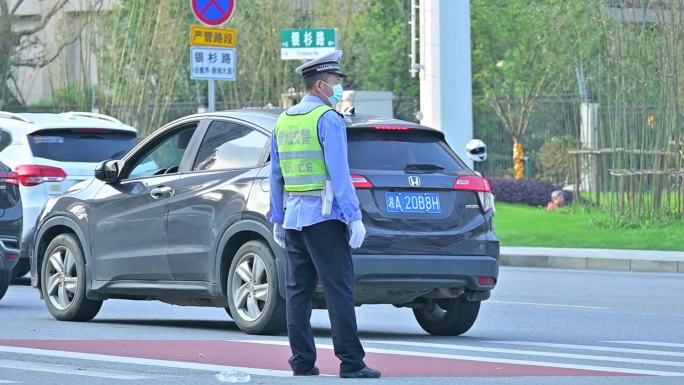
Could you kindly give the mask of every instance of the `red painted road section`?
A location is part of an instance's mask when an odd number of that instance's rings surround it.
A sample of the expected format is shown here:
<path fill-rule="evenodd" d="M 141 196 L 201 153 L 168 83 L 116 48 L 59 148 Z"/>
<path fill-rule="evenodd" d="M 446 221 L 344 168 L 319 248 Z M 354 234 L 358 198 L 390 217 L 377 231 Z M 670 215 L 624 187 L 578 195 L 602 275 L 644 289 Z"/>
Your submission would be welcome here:
<path fill-rule="evenodd" d="M 0 340 L 0 345 L 6 346 L 140 358 L 265 369 L 290 370 L 287 360 L 290 354 L 289 346 L 227 341 L 132 340 Z M 537 376 L 630 376 L 632 374 L 526 365 L 507 364 L 443 358 L 419 357 L 385 353 L 367 353 L 365 361 L 370 366 L 380 369 L 383 373 L 383 377 L 514 377 Z M 339 362 L 330 349 L 319 349 L 317 364 L 323 374 L 338 375 Z"/>

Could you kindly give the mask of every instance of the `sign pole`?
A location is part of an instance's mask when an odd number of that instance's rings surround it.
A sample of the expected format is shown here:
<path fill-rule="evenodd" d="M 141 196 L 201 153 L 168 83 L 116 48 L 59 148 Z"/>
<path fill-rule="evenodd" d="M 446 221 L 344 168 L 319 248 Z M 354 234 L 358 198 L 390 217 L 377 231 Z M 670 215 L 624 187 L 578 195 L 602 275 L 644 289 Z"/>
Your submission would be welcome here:
<path fill-rule="evenodd" d="M 196 19 L 206 26 L 192 25 L 190 31 L 190 78 L 197 80 L 208 80 L 208 89 L 207 108 L 208 112 L 216 112 L 216 101 L 215 80 L 221 80 L 236 81 L 237 30 L 233 29 L 212 28 L 224 24 L 232 17 L 236 7 L 236 0 L 190 0 L 192 11 Z"/>
<path fill-rule="evenodd" d="M 215 80 L 211 79 L 209 80 L 208 81 L 208 112 L 215 112 L 216 108 L 215 107 Z"/>

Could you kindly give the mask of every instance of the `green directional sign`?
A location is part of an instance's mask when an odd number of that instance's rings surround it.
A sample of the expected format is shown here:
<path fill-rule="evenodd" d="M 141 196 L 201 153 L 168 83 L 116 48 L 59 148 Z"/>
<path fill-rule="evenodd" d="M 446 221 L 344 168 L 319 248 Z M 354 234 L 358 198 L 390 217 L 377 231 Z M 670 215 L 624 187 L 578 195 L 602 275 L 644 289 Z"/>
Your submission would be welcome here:
<path fill-rule="evenodd" d="M 305 60 L 312 59 L 324 54 L 332 52 L 337 49 L 337 29 L 284 29 L 281 33 L 281 59 L 286 60 Z"/>

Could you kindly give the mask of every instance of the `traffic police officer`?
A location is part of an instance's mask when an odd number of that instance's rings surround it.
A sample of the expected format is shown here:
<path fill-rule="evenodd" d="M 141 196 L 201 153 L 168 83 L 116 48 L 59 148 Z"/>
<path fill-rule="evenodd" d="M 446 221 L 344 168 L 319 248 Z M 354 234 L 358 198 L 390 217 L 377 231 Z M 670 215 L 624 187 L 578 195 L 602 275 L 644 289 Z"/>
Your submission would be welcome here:
<path fill-rule="evenodd" d="M 366 366 L 363 360 L 365 353 L 358 337 L 354 303 L 354 279 L 351 249 L 360 247 L 365 236 L 359 205 L 348 167 L 346 126 L 343 117 L 333 109 L 342 98 L 342 80 L 346 75 L 339 69 L 342 52 L 338 50 L 310 61 L 297 68 L 296 72 L 302 76 L 307 93 L 300 103 L 290 108 L 278 118 L 272 141 L 270 182 L 271 186 L 271 202 L 270 219 L 274 226 L 274 239 L 287 253 L 286 298 L 287 328 L 292 354 L 289 360 L 294 375 L 319 375 L 319 369 L 315 367 L 316 350 L 310 321 L 313 295 L 319 278 L 323 286 L 330 320 L 335 355 L 341 360 L 340 378 L 379 378 L 380 372 Z"/>

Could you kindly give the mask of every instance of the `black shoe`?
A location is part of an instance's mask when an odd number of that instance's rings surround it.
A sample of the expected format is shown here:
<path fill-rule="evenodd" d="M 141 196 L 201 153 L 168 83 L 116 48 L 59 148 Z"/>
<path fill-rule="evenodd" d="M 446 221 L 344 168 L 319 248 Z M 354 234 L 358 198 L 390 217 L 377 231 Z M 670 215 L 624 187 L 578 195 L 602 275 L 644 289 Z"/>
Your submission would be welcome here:
<path fill-rule="evenodd" d="M 341 378 L 380 378 L 382 373 L 378 370 L 367 367 L 365 367 L 359 371 L 353 372 L 349 372 L 347 373 L 341 372 L 340 375 Z"/>
<path fill-rule="evenodd" d="M 301 372 L 293 372 L 293 375 L 296 376 L 315 376 L 320 374 L 320 372 L 318 368 L 314 366 L 315 367 L 313 367 L 307 371 Z"/>

